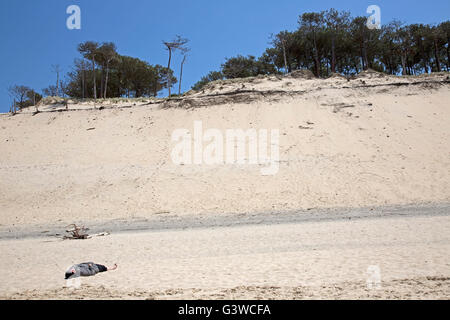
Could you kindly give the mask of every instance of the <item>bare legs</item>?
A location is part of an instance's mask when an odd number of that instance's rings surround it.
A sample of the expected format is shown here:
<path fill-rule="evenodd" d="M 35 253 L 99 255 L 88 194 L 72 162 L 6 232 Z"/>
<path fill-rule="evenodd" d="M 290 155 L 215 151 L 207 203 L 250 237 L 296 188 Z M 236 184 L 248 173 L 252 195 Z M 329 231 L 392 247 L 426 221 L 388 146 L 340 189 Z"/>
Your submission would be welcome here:
<path fill-rule="evenodd" d="M 117 263 L 116 265 L 115 263 L 113 267 L 107 267 L 107 271 L 111 271 L 117 269 L 118 265 L 117 267 Z"/>

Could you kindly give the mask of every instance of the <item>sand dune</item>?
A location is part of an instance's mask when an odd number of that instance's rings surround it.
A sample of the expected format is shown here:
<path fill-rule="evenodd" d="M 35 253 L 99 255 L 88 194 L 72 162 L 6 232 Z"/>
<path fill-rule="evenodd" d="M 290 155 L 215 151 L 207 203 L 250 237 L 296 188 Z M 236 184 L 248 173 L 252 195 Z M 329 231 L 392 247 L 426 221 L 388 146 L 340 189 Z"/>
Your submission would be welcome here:
<path fill-rule="evenodd" d="M 152 299 L 191 298 L 449 298 L 449 213 L 446 204 L 450 203 L 450 85 L 448 75 L 443 73 L 417 77 L 395 77 L 366 72 L 351 80 L 336 76 L 327 80 L 310 79 L 303 72 L 284 77 L 275 76 L 213 82 L 200 92 L 190 92 L 181 98 L 168 101 L 162 99 L 118 100 L 79 103 L 71 100 L 68 111 L 60 104 L 41 105 L 37 115 L 32 107 L 14 116 L 0 114 L 0 286 L 1 298 L 148 298 Z M 261 175 L 261 165 L 175 165 L 171 158 L 173 131 L 182 128 L 193 131 L 195 121 L 202 121 L 203 129 L 258 129 L 279 129 L 279 172 L 274 175 Z M 375 219 L 356 214 L 356 221 L 300 221 L 293 217 L 324 208 L 361 208 L 408 205 L 438 204 L 444 204 L 444 214 L 411 216 L 410 210 L 391 219 L 386 214 Z M 64 287 L 63 274 L 66 266 L 92 259 L 99 263 L 119 263 L 119 270 L 86 280 L 76 293 Z M 62 241 L 55 237 L 35 237 L 40 232 L 60 230 L 70 222 L 98 227 L 117 226 L 111 236 L 83 241 Z M 384 287 L 378 291 L 368 291 L 365 284 L 369 265 L 377 265 L 382 269 Z M 168 230 L 120 233 L 134 223 L 152 228 L 152 224 L 164 223 Z M 285 214 L 288 218 L 276 223 L 257 223 L 265 214 L 272 217 Z M 236 220 L 253 218 L 249 225 L 237 225 Z M 45 273 L 35 274 L 29 269 L 45 267 Z M 211 219 L 221 221 L 222 226 L 215 226 Z M 207 226 L 199 230 L 202 220 Z"/>
<path fill-rule="evenodd" d="M 317 80 L 287 77 L 283 78 L 269 77 L 214 83 L 201 92 L 187 95 L 186 100 L 205 99 L 216 105 L 194 108 L 181 101 L 171 102 L 172 106 L 137 101 L 135 106 L 127 107 L 130 103 L 125 102 L 111 109 L 93 110 L 93 104 L 70 105 L 70 108 L 91 108 L 83 111 L 61 112 L 48 112 L 32 115 L 33 108 L 15 116 L 1 115 L 0 120 L 0 202 L 2 210 L 0 225 L 5 226 L 42 223 L 96 220 L 100 221 L 121 218 L 148 218 L 156 214 L 189 215 L 220 213 L 250 212 L 328 207 L 345 207 L 432 202 L 446 202 L 450 200 L 450 132 L 449 83 L 445 74 L 423 77 L 382 77 L 368 73 L 352 81 L 340 78 Z M 172 130 L 183 128 L 192 130 L 196 120 L 202 120 L 204 128 L 280 129 L 280 168 L 277 175 L 262 176 L 258 166 L 205 165 L 174 165 L 169 155 L 174 145 L 171 141 Z M 222 103 L 221 97 L 211 95 L 237 91 L 244 86 L 247 91 L 278 91 L 267 96 L 248 97 L 249 93 L 244 93 L 240 103 Z M 41 110 L 51 111 L 56 106 L 41 106 Z"/>

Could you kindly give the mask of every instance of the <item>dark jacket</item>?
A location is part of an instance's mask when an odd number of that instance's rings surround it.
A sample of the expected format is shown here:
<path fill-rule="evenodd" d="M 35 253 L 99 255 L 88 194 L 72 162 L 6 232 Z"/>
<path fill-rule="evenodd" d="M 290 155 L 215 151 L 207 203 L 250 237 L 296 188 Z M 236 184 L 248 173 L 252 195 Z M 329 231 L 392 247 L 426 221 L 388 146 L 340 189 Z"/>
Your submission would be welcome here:
<path fill-rule="evenodd" d="M 94 262 L 85 262 L 87 263 L 82 263 L 71 266 L 66 272 L 65 277 L 66 279 L 78 277 L 84 277 L 93 276 L 100 272 L 103 272 L 108 270 L 105 266 L 93 263 Z M 72 272 L 72 270 L 75 270 L 75 273 Z"/>

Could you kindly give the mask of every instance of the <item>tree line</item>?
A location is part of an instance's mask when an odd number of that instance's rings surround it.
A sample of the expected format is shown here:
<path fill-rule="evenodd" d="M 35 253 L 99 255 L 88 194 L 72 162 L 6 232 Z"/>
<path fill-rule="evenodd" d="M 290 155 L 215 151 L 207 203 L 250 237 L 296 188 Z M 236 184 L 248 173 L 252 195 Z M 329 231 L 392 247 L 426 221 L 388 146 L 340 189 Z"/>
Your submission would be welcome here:
<path fill-rule="evenodd" d="M 8 88 L 8 92 L 13 99 L 13 103 L 10 107 L 10 113 L 14 113 L 20 109 L 35 105 L 42 99 L 42 95 L 37 92 L 33 89 L 27 86 L 21 85 L 13 85 Z"/>
<path fill-rule="evenodd" d="M 259 58 L 239 55 L 228 59 L 223 63 L 220 71 L 211 71 L 192 87 L 198 91 L 208 82 L 220 79 L 229 79 L 267 74 L 286 73 L 301 69 L 307 69 L 313 72 L 316 77 L 327 77 L 334 73 L 346 75 L 354 74 L 370 68 L 377 71 L 390 74 L 412 75 L 450 70 L 450 54 L 449 50 L 450 34 L 450 21 L 446 21 L 437 25 L 419 24 L 406 25 L 396 20 L 384 25 L 379 29 L 370 29 L 366 26 L 367 17 L 351 17 L 349 12 L 330 9 L 326 11 L 305 13 L 299 16 L 297 30 L 291 31 L 286 30 L 271 36 L 271 45 Z"/>
<path fill-rule="evenodd" d="M 214 80 L 240 78 L 261 75 L 280 74 L 308 68 L 317 77 L 325 78 L 336 72 L 348 76 L 370 68 L 377 71 L 392 74 L 412 75 L 450 70 L 450 20 L 436 25 L 422 24 L 412 24 L 406 25 L 396 20 L 384 25 L 379 29 L 371 29 L 366 26 L 367 17 L 351 17 L 349 12 L 330 9 L 325 11 L 305 13 L 299 16 L 297 29 L 293 31 L 282 31 L 270 37 L 270 47 L 266 49 L 260 57 L 239 55 L 225 60 L 219 71 L 212 71 L 198 81 L 191 89 L 199 90 L 206 84 Z M 173 41 L 163 41 L 163 45 L 168 52 L 168 66 L 154 65 L 134 57 L 120 55 L 114 43 L 110 42 L 100 43 L 92 41 L 83 42 L 76 47 L 81 57 L 75 59 L 72 69 L 65 77 L 61 76 L 62 71 L 58 64 L 51 67 L 56 76 L 56 83 L 42 90 L 43 95 L 78 98 L 149 97 L 156 97 L 161 90 L 168 89 L 170 98 L 172 86 L 179 82 L 178 94 L 180 95 L 183 69 L 189 50 L 187 46 L 188 39 L 177 36 Z M 14 108 L 22 108 L 32 105 L 43 97 L 34 90 L 24 86 L 11 86 L 8 91 L 15 101 Z M 171 68 L 172 56 L 175 52 L 180 52 L 183 56 L 178 80 Z"/>
<path fill-rule="evenodd" d="M 145 61 L 133 57 L 121 55 L 117 52 L 116 46 L 113 42 L 108 42 L 100 44 L 97 42 L 87 41 L 78 45 L 78 51 L 82 57 L 75 59 L 72 69 L 67 75 L 65 80 L 50 86 L 42 91 L 48 96 L 66 96 L 83 99 L 88 98 L 139 97 L 157 96 L 160 91 L 177 82 L 177 78 L 173 74 L 173 70 L 159 65 L 152 65 Z"/>
<path fill-rule="evenodd" d="M 177 36 L 173 41 L 164 41 L 163 44 L 169 53 L 168 67 L 164 67 L 158 64 L 152 65 L 145 61 L 132 57 L 118 54 L 115 43 L 110 42 L 100 43 L 92 41 L 87 41 L 79 44 L 77 49 L 81 57 L 75 59 L 72 69 L 63 78 L 62 71 L 59 65 L 52 65 L 52 70 L 56 75 L 56 83 L 42 90 L 43 95 L 48 96 L 77 98 L 82 99 L 91 98 L 95 99 L 100 98 L 129 97 L 156 97 L 161 90 L 168 89 L 171 96 L 171 88 L 179 81 L 171 68 L 172 54 L 178 50 L 183 54 L 183 58 L 180 69 L 179 94 L 181 94 L 181 81 L 183 73 L 183 69 L 189 50 L 187 46 L 188 39 Z M 14 85 L 7 89 L 14 102 L 11 108 L 11 112 L 33 105 L 41 100 L 42 96 L 28 86 Z"/>

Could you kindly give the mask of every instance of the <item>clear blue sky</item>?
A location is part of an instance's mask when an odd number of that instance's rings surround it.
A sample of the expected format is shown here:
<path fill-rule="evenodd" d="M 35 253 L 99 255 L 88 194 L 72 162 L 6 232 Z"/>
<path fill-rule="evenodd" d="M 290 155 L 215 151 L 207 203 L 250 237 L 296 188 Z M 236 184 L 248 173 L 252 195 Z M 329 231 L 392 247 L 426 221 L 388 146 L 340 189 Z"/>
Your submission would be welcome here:
<path fill-rule="evenodd" d="M 167 64 L 167 54 L 162 45 L 162 40 L 171 40 L 177 33 L 190 39 L 191 52 L 185 68 L 183 90 L 187 90 L 207 72 L 218 69 L 225 58 L 239 54 L 259 56 L 268 45 L 270 34 L 285 30 L 295 30 L 298 17 L 302 13 L 333 8 L 350 11 L 353 16 L 366 15 L 366 8 L 373 4 L 380 6 L 383 24 L 395 18 L 408 23 L 438 23 L 449 19 L 450 0 L 431 0 L 427 1 L 409 0 L 315 0 L 174 0 L 170 1 L 138 0 L 0 0 L 0 10 L 1 49 L 0 54 L 0 112 L 6 112 L 11 101 L 6 89 L 12 84 L 22 84 L 31 87 L 40 92 L 43 88 L 55 83 L 55 76 L 51 71 L 51 64 L 58 64 L 67 72 L 78 55 L 76 48 L 79 43 L 87 40 L 115 42 L 120 54 L 134 56 L 154 64 Z M 66 8 L 73 3 L 81 7 L 81 30 L 67 30 L 66 25 Z M 176 58 L 172 67 L 178 75 L 180 59 Z"/>

